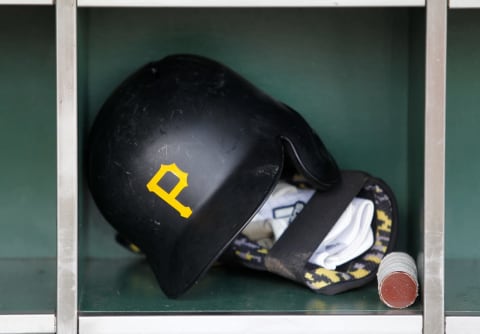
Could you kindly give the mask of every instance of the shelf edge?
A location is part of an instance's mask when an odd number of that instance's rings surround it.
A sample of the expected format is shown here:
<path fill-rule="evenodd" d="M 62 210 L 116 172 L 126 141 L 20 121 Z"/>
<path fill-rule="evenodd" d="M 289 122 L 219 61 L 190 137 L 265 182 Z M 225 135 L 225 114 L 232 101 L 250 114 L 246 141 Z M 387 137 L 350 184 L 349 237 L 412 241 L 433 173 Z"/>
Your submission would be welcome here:
<path fill-rule="evenodd" d="M 55 314 L 15 314 L 13 315 L 0 315 L 0 334 L 21 333 L 56 333 Z"/>
<path fill-rule="evenodd" d="M 176 315 L 142 316 L 79 316 L 79 334 L 124 334 L 138 332 L 145 334 L 157 333 L 160 327 L 164 333 L 177 334 L 194 333 L 223 334 L 263 333 L 266 331 L 278 334 L 288 333 L 309 334 L 317 332 L 340 333 L 370 333 L 373 328 L 381 328 L 383 334 L 422 334 L 422 315 L 373 315 L 369 316 L 353 315 L 285 315 L 204 315 L 194 316 L 190 315 L 180 316 Z"/>
<path fill-rule="evenodd" d="M 465 334 L 477 334 L 479 330 L 480 326 L 480 317 L 466 316 L 446 316 L 446 329 L 445 334 L 454 334 L 458 333 Z"/>
<path fill-rule="evenodd" d="M 449 3 L 449 7 L 452 8 L 480 8 L 480 1 L 478 0 L 450 0 Z"/>
<path fill-rule="evenodd" d="M 0 0 L 0 6 L 5 5 L 54 5 L 54 0 Z"/>
<path fill-rule="evenodd" d="M 361 1 L 355 0 L 300 0 L 296 1 L 288 0 L 281 0 L 277 1 L 271 0 L 137 0 L 78 0 L 78 7 L 425 7 L 425 0 L 365 0 Z"/>

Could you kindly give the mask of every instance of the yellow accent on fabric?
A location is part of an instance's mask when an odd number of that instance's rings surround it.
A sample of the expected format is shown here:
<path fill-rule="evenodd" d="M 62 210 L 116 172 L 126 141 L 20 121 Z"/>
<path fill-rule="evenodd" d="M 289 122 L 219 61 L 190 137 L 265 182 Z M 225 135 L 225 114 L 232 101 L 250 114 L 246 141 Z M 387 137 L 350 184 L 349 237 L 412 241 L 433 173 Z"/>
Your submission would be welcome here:
<path fill-rule="evenodd" d="M 338 274 L 338 272 L 330 270 L 323 268 L 319 268 L 315 270 L 315 274 L 320 275 L 318 276 L 322 275 L 326 277 L 334 283 L 336 283 L 340 281 L 340 277 L 336 274 Z"/>
<path fill-rule="evenodd" d="M 366 255 L 364 259 L 367 261 L 374 262 L 372 263 L 380 264 L 381 260 L 378 256 L 370 255 Z"/>
<path fill-rule="evenodd" d="M 381 222 L 382 220 L 382 224 L 379 224 L 378 229 L 379 230 L 385 231 L 387 232 L 391 232 L 392 221 L 388 215 L 382 210 L 378 210 L 376 211 L 377 215 L 377 217 Z"/>
<path fill-rule="evenodd" d="M 383 243 L 379 241 L 380 242 L 375 242 L 375 245 L 376 249 L 380 250 L 383 254 L 384 253 L 387 251 L 387 246 L 383 244 Z"/>
<path fill-rule="evenodd" d="M 304 276 L 305 278 L 306 279 L 310 281 L 313 281 L 314 279 L 313 275 L 309 272 L 306 272 Z"/>
<path fill-rule="evenodd" d="M 350 271 L 349 274 L 350 274 L 357 279 L 362 278 L 370 274 L 370 271 L 369 271 L 365 269 L 360 268 L 353 271 Z"/>
<path fill-rule="evenodd" d="M 316 281 L 314 282 L 309 284 L 310 287 L 315 290 L 323 288 L 331 284 L 325 281 Z"/>
<path fill-rule="evenodd" d="M 258 250 L 258 253 L 263 254 L 268 254 L 268 249 L 264 248 L 262 248 Z"/>
<path fill-rule="evenodd" d="M 149 191 L 154 193 L 168 204 L 177 211 L 178 211 L 181 217 L 185 218 L 189 218 L 192 213 L 191 208 L 180 203 L 176 198 L 184 188 L 188 187 L 188 181 L 187 183 L 188 174 L 180 169 L 175 163 L 167 165 L 162 164 L 159 169 L 146 186 Z M 158 184 L 160 181 L 168 172 L 174 175 L 179 179 L 177 183 L 169 193 L 162 188 Z"/>
<path fill-rule="evenodd" d="M 249 261 L 250 261 L 254 258 L 253 255 L 248 252 L 245 254 L 245 259 Z"/>

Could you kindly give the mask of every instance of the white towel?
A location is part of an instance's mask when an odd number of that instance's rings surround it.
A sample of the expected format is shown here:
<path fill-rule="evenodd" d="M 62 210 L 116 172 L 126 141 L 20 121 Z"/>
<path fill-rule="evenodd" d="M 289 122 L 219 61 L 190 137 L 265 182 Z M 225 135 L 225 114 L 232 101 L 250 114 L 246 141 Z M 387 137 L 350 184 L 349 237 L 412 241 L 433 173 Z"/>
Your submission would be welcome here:
<path fill-rule="evenodd" d="M 308 261 L 329 269 L 334 270 L 338 266 L 351 260 L 365 252 L 373 245 L 374 239 L 373 232 L 371 226 L 374 213 L 374 205 L 372 201 L 361 198 L 354 198 L 342 215 Z"/>

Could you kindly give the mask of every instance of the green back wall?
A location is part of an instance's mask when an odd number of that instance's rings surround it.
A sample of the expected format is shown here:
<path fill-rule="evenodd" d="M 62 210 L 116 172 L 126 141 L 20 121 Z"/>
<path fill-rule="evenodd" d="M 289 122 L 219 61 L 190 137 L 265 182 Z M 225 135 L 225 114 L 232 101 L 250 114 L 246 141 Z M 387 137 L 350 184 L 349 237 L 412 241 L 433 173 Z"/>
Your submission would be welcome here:
<path fill-rule="evenodd" d="M 56 252 L 56 117 L 55 54 L 55 12 L 53 7 L 20 7 L 0 6 L 0 13 L 0 184 L 0 258 L 45 257 L 54 257 Z"/>
<path fill-rule="evenodd" d="M 450 10 L 448 18 L 449 23 L 448 36 L 447 67 L 447 103 L 446 186 L 446 258 L 467 258 L 474 259 L 480 257 L 480 249 L 478 242 L 480 235 L 480 228 L 478 211 L 480 200 L 480 150 L 478 146 L 480 142 L 480 27 L 480 10 Z"/>
<path fill-rule="evenodd" d="M 401 212 L 399 249 L 417 250 L 422 189 L 423 123 L 423 86 L 424 34 L 423 9 L 149 9 L 79 9 L 79 83 L 81 150 L 84 150 L 89 127 L 102 104 L 114 88 L 133 71 L 146 63 L 173 53 L 193 53 L 211 57 L 231 67 L 263 90 L 299 111 L 318 132 L 335 157 L 341 168 L 365 170 L 386 180 L 393 188 L 398 198 Z M 82 185 L 81 250 L 85 256 L 104 257 L 130 256 L 114 244 L 111 228 L 102 220 L 84 185 Z"/>

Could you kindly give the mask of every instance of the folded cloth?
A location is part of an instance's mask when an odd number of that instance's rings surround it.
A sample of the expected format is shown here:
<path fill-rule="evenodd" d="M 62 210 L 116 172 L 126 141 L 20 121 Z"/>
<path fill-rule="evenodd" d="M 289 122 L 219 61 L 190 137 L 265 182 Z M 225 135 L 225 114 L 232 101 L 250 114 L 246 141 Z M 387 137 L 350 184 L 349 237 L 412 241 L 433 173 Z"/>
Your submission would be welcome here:
<path fill-rule="evenodd" d="M 319 245 L 309 260 L 310 262 L 332 270 L 358 256 L 373 246 L 374 238 L 371 226 L 374 212 L 374 205 L 372 201 L 355 197 L 323 241 L 319 240 Z M 280 237 L 315 193 L 313 189 L 298 188 L 281 180 L 277 185 L 270 196 L 252 220 L 245 228 L 242 233 L 252 240 L 258 242 L 262 247 L 270 248 Z"/>
<path fill-rule="evenodd" d="M 328 269 L 334 270 L 338 266 L 351 260 L 365 252 L 373 245 L 374 239 L 373 232 L 371 226 L 374 213 L 374 206 L 373 202 L 367 199 L 359 198 L 354 198 L 342 215 L 310 258 L 309 262 L 316 264 Z"/>

